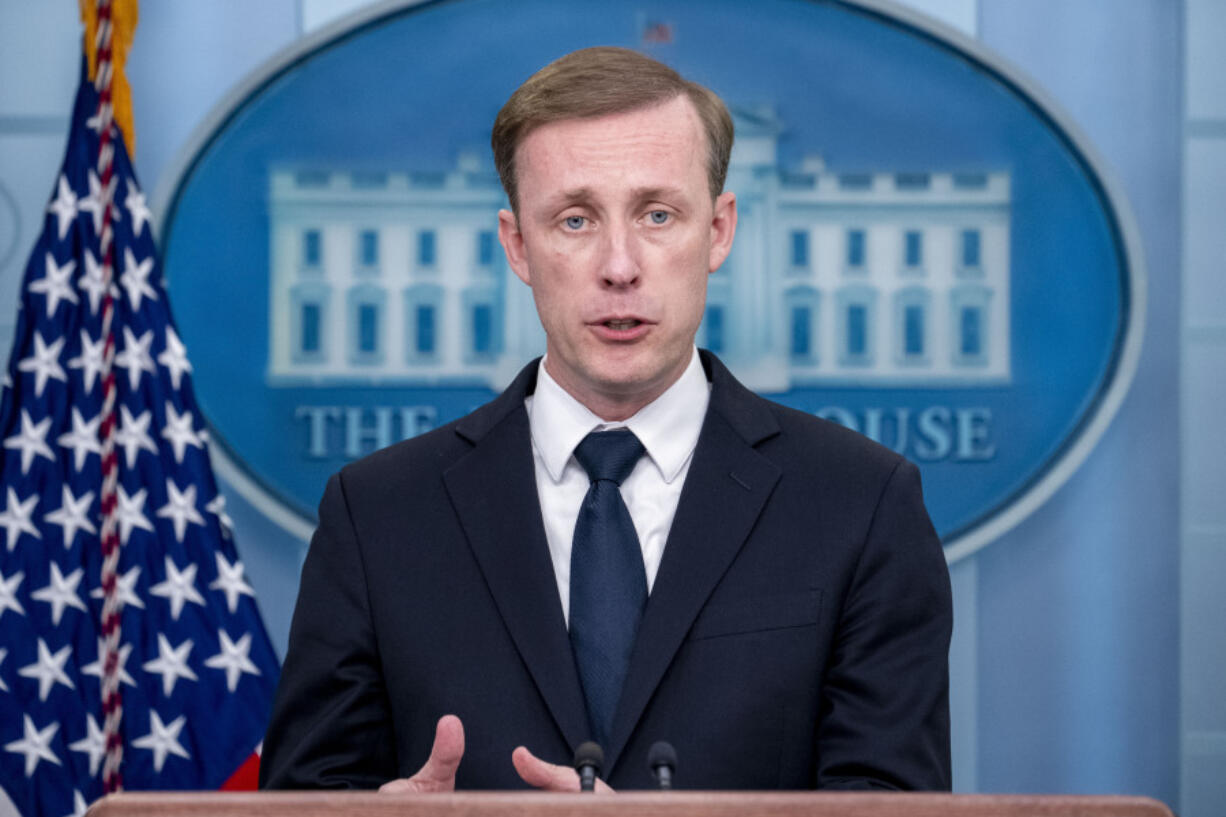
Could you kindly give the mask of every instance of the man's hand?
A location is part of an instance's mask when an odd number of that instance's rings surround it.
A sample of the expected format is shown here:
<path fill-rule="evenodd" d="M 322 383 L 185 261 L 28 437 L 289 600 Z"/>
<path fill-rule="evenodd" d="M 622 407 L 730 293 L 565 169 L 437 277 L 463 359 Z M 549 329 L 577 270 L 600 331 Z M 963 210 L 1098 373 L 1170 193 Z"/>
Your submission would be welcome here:
<path fill-rule="evenodd" d="M 430 756 L 421 769 L 411 777 L 393 780 L 380 787 L 379 792 L 400 793 L 449 792 L 455 790 L 455 776 L 464 752 L 465 745 L 463 725 L 456 715 L 444 715 L 437 723 L 435 737 Z"/>
<path fill-rule="evenodd" d="M 512 762 L 520 777 L 530 785 L 542 790 L 562 792 L 580 792 L 580 781 L 577 771 L 570 767 L 548 763 L 534 756 L 526 747 L 520 746 L 512 752 Z M 615 791 L 600 779 L 596 779 L 595 792 L 599 794 L 610 794 Z"/>

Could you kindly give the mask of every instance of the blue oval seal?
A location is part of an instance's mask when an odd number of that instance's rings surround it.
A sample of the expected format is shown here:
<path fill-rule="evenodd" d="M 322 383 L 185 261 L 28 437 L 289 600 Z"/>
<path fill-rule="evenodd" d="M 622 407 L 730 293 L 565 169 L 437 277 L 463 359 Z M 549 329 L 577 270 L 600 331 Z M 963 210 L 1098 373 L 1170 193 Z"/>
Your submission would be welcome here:
<path fill-rule="evenodd" d="M 387 4 L 348 18 L 293 47 L 250 77 L 210 118 L 180 162 L 162 218 L 164 264 L 224 476 L 270 518 L 305 539 L 326 477 L 351 458 L 455 419 L 493 397 L 544 344 L 529 290 L 512 277 L 496 239 L 496 212 L 506 204 L 489 156 L 488 131 L 499 106 L 524 78 L 562 53 L 598 43 L 640 48 L 717 91 L 732 108 L 738 134 L 727 185 L 738 195 L 740 221 L 733 254 L 711 279 L 699 344 L 719 354 L 748 386 L 780 402 L 843 423 L 905 454 L 923 470 L 928 506 L 952 561 L 999 537 L 1049 497 L 1084 459 L 1118 408 L 1137 365 L 1144 317 L 1144 272 L 1129 209 L 1084 137 L 1034 85 L 967 37 L 881 0 L 766 0 L 751 6 L 731 0 L 674 0 L 643 14 L 634 3 L 615 0 L 594 8 L 525 0 L 511 8 L 488 0 Z"/>

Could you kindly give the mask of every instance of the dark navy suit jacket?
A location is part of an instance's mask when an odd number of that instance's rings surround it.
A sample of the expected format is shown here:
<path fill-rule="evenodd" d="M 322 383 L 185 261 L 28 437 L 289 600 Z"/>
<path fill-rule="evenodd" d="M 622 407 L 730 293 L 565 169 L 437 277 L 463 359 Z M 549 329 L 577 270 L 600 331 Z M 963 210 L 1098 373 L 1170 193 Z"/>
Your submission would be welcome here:
<path fill-rule="evenodd" d="M 677 748 L 677 783 L 684 788 L 854 788 L 947 789 L 950 784 L 947 657 L 952 617 L 948 573 L 913 464 L 852 431 L 764 400 L 744 388 L 711 354 L 701 355 L 712 387 L 708 410 L 637 640 L 606 754 L 605 778 L 617 789 L 651 786 L 645 755 L 654 741 L 667 740 Z M 320 522 L 305 562 L 289 646 L 263 751 L 261 784 L 278 788 L 371 787 L 414 773 L 428 758 L 438 717 L 453 712 L 463 720 L 468 745 L 456 779 L 459 788 L 522 788 L 509 757 L 521 743 L 546 760 L 565 764 L 590 733 L 539 509 L 525 398 L 535 386 L 535 362 L 498 398 L 458 421 L 350 464 L 330 480 L 320 506 Z"/>

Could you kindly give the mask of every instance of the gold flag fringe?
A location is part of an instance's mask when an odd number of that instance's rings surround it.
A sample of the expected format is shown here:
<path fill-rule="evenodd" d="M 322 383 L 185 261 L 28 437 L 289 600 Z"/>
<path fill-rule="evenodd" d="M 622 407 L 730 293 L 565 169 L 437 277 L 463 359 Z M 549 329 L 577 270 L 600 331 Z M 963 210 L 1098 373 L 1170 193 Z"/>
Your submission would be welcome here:
<path fill-rule="evenodd" d="M 112 29 L 111 41 L 113 78 L 112 83 L 112 104 L 114 121 L 123 135 L 129 156 L 134 158 L 134 129 L 131 90 L 124 70 L 127 54 L 133 39 L 138 20 L 138 0 L 112 0 Z M 88 63 L 88 76 L 92 82 L 95 77 L 97 60 L 96 49 L 97 21 L 98 17 L 95 0 L 79 0 L 81 18 L 85 25 L 84 47 Z"/>

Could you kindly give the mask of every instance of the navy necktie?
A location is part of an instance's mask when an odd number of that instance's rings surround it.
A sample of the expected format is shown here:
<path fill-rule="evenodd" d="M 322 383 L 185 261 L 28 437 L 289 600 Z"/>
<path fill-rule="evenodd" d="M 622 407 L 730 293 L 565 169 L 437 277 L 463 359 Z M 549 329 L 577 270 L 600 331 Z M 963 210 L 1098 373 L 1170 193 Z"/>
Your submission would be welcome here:
<path fill-rule="evenodd" d="M 589 720 L 596 742 L 607 746 L 613 718 L 627 670 L 647 594 L 646 578 L 641 549 L 630 515 L 618 486 L 632 472 L 645 447 L 629 429 L 590 433 L 575 449 L 575 456 L 592 481 L 578 514 L 572 545 L 570 583 L 570 637 L 588 708 Z"/>

